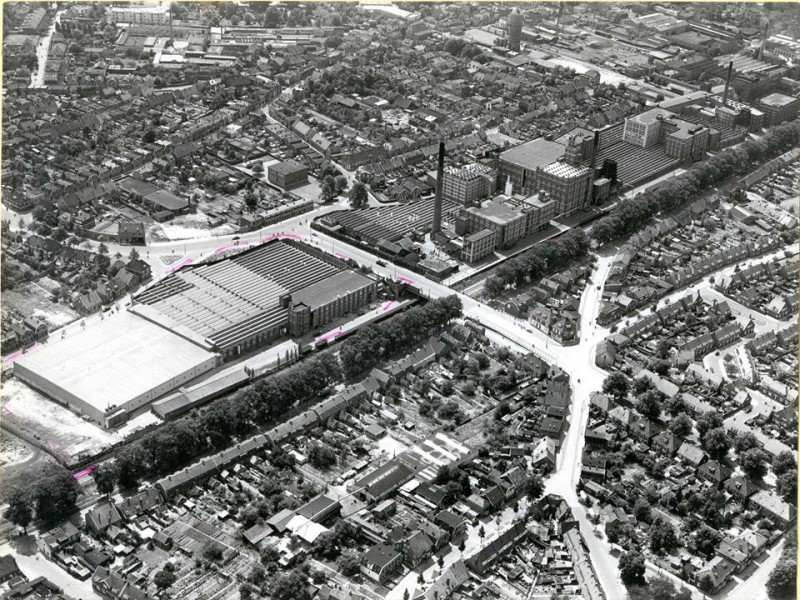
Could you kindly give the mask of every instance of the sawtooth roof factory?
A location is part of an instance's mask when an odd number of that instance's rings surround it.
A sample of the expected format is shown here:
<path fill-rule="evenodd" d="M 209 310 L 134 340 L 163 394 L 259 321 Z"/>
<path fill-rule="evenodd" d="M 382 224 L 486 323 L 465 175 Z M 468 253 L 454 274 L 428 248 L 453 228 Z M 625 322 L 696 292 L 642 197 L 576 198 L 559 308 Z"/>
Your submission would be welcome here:
<path fill-rule="evenodd" d="M 348 267 L 344 262 L 303 244 L 279 240 L 250 249 L 236 256 L 181 269 L 134 296 L 132 308 L 20 358 L 14 365 L 15 374 L 26 383 L 108 429 L 126 421 L 133 413 L 167 393 L 214 369 L 224 361 L 269 344 L 284 336 L 301 336 L 375 300 L 378 282 Z"/>

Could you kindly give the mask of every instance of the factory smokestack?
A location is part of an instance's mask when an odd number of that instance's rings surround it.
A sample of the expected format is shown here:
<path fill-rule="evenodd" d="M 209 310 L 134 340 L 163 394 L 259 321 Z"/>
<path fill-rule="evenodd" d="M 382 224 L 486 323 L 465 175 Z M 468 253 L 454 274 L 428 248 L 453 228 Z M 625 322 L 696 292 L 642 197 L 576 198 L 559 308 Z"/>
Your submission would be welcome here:
<path fill-rule="evenodd" d="M 593 201 L 593 189 L 596 173 L 596 165 L 600 134 L 599 130 L 595 130 L 592 145 L 590 161 L 590 175 L 585 206 L 588 207 L 592 205 Z"/>
<path fill-rule="evenodd" d="M 762 62 L 768 36 L 769 26 L 770 24 L 768 19 L 765 25 L 764 32 L 761 45 L 760 46 L 757 59 Z"/>
<path fill-rule="evenodd" d="M 733 60 L 731 60 L 728 67 L 725 85 L 723 97 L 722 102 L 723 106 L 727 106 L 727 102 L 729 90 L 730 83 L 732 76 L 733 64 Z"/>
<path fill-rule="evenodd" d="M 431 231 L 432 235 L 441 231 L 442 193 L 443 195 L 443 176 L 445 152 L 445 145 L 444 141 L 439 141 L 439 148 L 436 184 L 433 217 Z"/>

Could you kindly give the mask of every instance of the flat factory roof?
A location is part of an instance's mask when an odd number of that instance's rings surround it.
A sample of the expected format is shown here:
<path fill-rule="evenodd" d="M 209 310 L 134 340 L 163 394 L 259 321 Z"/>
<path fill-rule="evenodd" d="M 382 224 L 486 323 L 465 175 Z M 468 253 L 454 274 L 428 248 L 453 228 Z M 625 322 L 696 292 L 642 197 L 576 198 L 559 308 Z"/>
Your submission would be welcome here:
<path fill-rule="evenodd" d="M 538 167 L 542 167 L 554 162 L 562 157 L 564 153 L 564 146 L 556 142 L 546 140 L 543 138 L 538 138 L 506 151 L 500 154 L 501 159 L 511 163 L 519 165 L 527 169 L 532 170 Z"/>
<path fill-rule="evenodd" d="M 103 412 L 110 406 L 120 407 L 131 400 L 214 357 L 213 353 L 207 351 L 163 328 L 127 311 L 123 311 L 79 332 L 70 334 L 65 339 L 51 339 L 46 346 L 19 359 L 16 364 L 47 380 Z"/>
<path fill-rule="evenodd" d="M 314 310 L 331 302 L 340 296 L 346 295 L 373 284 L 373 280 L 353 270 L 343 270 L 331 276 L 292 293 L 292 304 L 296 305 L 301 303 Z"/>

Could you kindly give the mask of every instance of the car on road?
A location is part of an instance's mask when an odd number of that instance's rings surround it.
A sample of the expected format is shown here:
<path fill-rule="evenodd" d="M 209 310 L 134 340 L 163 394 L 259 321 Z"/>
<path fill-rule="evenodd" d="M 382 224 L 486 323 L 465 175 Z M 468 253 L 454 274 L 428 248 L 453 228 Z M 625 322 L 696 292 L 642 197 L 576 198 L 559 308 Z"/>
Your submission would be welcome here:
<path fill-rule="evenodd" d="M 387 263 L 385 261 L 381 260 L 377 260 L 376 263 L 376 265 L 383 267 L 387 267 Z"/>

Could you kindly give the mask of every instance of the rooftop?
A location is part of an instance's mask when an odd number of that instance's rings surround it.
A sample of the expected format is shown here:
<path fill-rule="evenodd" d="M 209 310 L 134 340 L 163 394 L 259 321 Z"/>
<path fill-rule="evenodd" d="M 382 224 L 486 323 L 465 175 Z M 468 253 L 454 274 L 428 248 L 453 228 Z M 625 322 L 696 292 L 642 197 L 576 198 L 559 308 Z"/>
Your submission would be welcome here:
<path fill-rule="evenodd" d="M 564 162 L 559 161 L 546 166 L 542 170 L 542 172 L 564 179 L 572 179 L 587 175 L 590 170 L 586 167 L 577 167 Z"/>
<path fill-rule="evenodd" d="M 531 170 L 547 165 L 561 158 L 564 152 L 564 146 L 554 141 L 549 141 L 542 138 L 535 139 L 508 150 L 500 154 L 500 159 L 525 168 Z"/>
<path fill-rule="evenodd" d="M 778 107 L 786 106 L 798 100 L 796 97 L 790 96 L 777 92 L 761 98 L 760 103 L 764 105 Z"/>
<path fill-rule="evenodd" d="M 213 367 L 214 355 L 177 335 L 130 312 L 125 311 L 105 318 L 102 322 L 69 335 L 63 339 L 53 339 L 41 349 L 21 357 L 15 364 L 15 369 L 31 372 L 47 386 L 58 388 L 103 412 L 107 412 L 172 381 L 179 376 L 210 361 Z M 168 386 L 162 393 L 170 391 Z"/>
<path fill-rule="evenodd" d="M 506 202 L 506 197 L 501 195 L 491 200 L 486 202 L 481 207 L 471 207 L 467 209 L 467 212 L 478 215 L 500 225 L 504 225 L 522 216 L 523 213 L 517 208 Z"/>
<path fill-rule="evenodd" d="M 299 290 L 292 294 L 292 305 L 304 304 L 313 310 L 329 303 L 340 297 L 351 293 L 373 284 L 373 280 L 356 271 L 350 270 L 343 270 L 327 278 Z"/>

